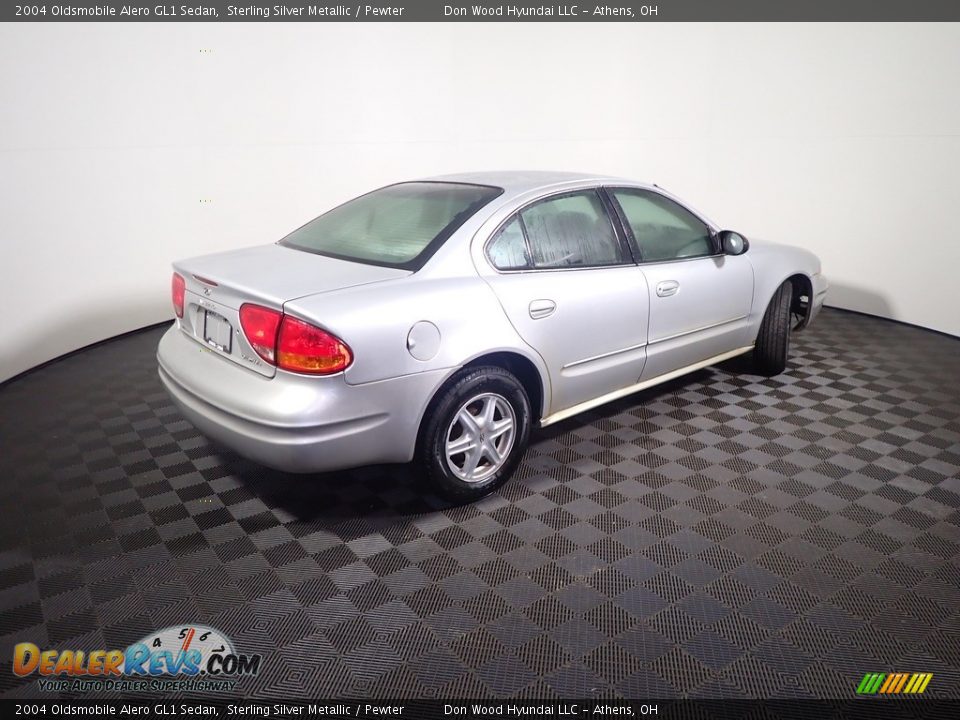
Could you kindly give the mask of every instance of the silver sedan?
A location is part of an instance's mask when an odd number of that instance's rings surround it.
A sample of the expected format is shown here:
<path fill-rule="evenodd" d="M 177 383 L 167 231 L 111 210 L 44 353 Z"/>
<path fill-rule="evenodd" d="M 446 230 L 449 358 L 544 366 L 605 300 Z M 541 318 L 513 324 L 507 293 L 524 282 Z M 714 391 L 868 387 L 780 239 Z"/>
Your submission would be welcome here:
<path fill-rule="evenodd" d="M 262 464 L 291 472 L 314 473 L 370 464 L 417 461 L 437 490 L 456 501 L 479 497 L 507 479 L 518 464 L 531 431 L 706 366 L 749 353 L 759 374 L 772 375 L 785 370 L 791 333 L 809 324 L 821 307 L 827 288 L 817 257 L 802 249 L 753 241 L 717 225 L 661 188 L 616 178 L 564 173 L 506 172 L 447 176 L 386 186 L 334 208 L 274 243 L 175 262 L 171 286 L 176 320 L 158 348 L 159 377 L 184 416 L 207 436 Z"/>

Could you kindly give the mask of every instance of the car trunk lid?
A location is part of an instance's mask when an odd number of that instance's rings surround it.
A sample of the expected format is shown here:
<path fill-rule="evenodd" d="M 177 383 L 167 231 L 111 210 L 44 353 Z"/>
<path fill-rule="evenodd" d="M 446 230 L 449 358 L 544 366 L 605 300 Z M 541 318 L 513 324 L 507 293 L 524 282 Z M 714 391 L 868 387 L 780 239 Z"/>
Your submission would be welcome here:
<path fill-rule="evenodd" d="M 267 377 L 273 377 L 277 369 L 259 357 L 247 340 L 241 328 L 238 309 L 245 303 L 252 303 L 280 311 L 286 302 L 299 298 L 410 275 L 410 271 L 340 260 L 277 245 L 266 245 L 193 258 L 175 263 L 173 269 L 184 278 L 186 286 L 183 317 L 180 322 L 181 329 L 211 351 Z"/>

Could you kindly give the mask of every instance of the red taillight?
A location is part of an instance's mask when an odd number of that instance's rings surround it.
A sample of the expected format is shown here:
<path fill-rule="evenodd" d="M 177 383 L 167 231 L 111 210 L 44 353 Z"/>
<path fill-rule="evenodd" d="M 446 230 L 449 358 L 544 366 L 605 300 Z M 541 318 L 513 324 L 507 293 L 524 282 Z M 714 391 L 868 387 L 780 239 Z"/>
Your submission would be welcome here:
<path fill-rule="evenodd" d="M 182 318 L 184 314 L 185 288 L 185 281 L 183 277 L 177 273 L 173 273 L 172 278 L 172 301 L 177 318 Z"/>
<path fill-rule="evenodd" d="M 276 354 L 277 334 L 282 316 L 280 312 L 260 306 L 251 304 L 245 304 L 240 307 L 239 315 L 242 328 L 250 344 L 259 356 L 271 364 L 276 364 Z"/>
<path fill-rule="evenodd" d="M 345 370 L 352 361 L 352 353 L 348 346 L 336 337 L 325 331 L 298 319 L 258 305 L 245 304 L 240 307 L 240 321 L 244 332 L 252 347 L 262 359 L 282 369 L 306 374 L 329 374 Z"/>
<path fill-rule="evenodd" d="M 278 342 L 277 365 L 281 368 L 297 372 L 313 374 L 329 374 L 345 370 L 352 362 L 352 353 L 344 342 L 323 330 L 285 314 L 281 324 Z"/>

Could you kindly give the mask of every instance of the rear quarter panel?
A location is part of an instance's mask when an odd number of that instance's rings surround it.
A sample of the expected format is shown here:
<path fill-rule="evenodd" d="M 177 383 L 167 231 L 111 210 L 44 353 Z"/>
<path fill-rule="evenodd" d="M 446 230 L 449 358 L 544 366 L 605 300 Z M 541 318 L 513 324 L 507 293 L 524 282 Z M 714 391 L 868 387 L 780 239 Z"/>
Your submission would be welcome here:
<path fill-rule="evenodd" d="M 518 353 L 534 363 L 543 378 L 547 376 L 540 357 L 521 340 L 508 320 L 489 286 L 474 274 L 455 277 L 434 277 L 417 275 L 406 278 L 297 299 L 284 305 L 285 312 L 315 323 L 342 338 L 353 349 L 354 361 L 345 372 L 346 381 L 354 385 L 379 381 L 404 375 L 441 369 L 453 370 L 486 353 L 506 351 Z M 428 359 L 416 359 L 408 349 L 408 337 L 413 326 L 421 322 L 431 323 L 438 331 L 440 338 L 436 353 Z"/>

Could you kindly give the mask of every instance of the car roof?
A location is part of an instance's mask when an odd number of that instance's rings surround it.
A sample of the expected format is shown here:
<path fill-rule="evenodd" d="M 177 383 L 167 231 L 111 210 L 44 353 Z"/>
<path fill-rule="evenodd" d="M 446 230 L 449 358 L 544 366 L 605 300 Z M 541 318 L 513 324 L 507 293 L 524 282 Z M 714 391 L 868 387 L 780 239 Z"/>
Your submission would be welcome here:
<path fill-rule="evenodd" d="M 515 170 L 513 171 L 485 171 L 451 174 L 422 178 L 423 181 L 444 182 L 456 182 L 489 185 L 503 188 L 508 195 L 518 194 L 533 190 L 549 188 L 574 183 L 582 183 L 591 182 L 599 184 L 612 184 L 623 183 L 631 185 L 645 185 L 631 180 L 598 174 L 552 171 L 526 170 Z"/>

